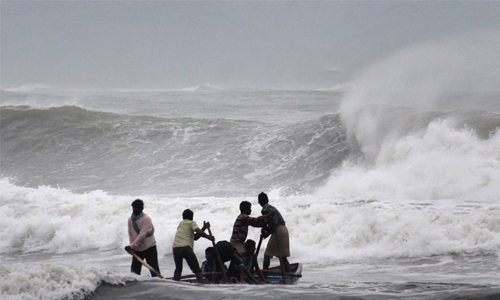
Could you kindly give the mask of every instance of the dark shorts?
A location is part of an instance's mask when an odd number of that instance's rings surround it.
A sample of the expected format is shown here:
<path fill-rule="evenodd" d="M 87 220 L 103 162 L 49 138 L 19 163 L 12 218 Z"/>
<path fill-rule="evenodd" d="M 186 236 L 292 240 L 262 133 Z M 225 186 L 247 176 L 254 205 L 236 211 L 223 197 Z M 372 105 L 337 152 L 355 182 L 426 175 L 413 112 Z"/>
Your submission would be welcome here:
<path fill-rule="evenodd" d="M 188 265 L 193 273 L 202 273 L 196 256 L 193 251 L 193 250 L 189 245 L 184 247 L 179 247 L 173 248 L 173 252 L 175 267 L 174 275 L 172 280 L 179 280 L 182 274 L 183 264 L 184 258 L 188 264 Z"/>

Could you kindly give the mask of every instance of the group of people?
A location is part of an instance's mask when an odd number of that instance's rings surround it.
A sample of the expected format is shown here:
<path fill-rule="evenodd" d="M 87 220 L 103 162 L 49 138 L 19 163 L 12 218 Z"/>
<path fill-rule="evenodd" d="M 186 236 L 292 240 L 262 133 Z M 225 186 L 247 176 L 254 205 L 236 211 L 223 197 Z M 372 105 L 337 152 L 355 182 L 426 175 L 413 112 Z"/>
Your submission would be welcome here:
<path fill-rule="evenodd" d="M 183 219 L 178 226 L 172 247 L 175 266 L 173 280 L 181 280 L 184 259 L 200 284 L 207 280 L 218 283 L 223 278 L 222 274 L 227 272 L 227 277 L 242 283 L 266 283 L 267 281 L 257 261 L 256 242 L 247 238 L 249 226 L 261 228 L 261 239 L 270 237 L 264 254 L 263 269 L 269 268 L 271 257 L 278 257 L 285 271 L 290 272 L 288 257 L 290 256 L 288 231 L 284 219 L 278 210 L 270 204 L 267 194 L 262 192 L 258 196 L 258 202 L 262 208 L 260 217 L 251 217 L 251 203 L 245 200 L 240 203 L 240 213 L 234 223 L 231 237 L 229 241 L 220 241 L 215 244 L 215 238 L 211 234 L 209 222 L 204 222 L 201 230 L 193 219 L 194 213 L 189 209 L 184 210 L 182 214 Z M 133 251 L 141 260 L 145 260 L 156 272 L 151 269 L 151 276 L 156 277 L 160 272 L 153 225 L 150 217 L 143 212 L 144 204 L 142 200 L 138 199 L 132 202 L 132 214 L 128 221 L 128 232 L 130 245 L 124 248 L 129 252 Z M 200 268 L 197 258 L 193 250 L 195 241 L 203 237 L 213 242 L 213 247 L 208 247 L 205 251 L 205 260 Z M 130 270 L 140 276 L 142 264 L 134 255 Z M 228 269 L 224 263 L 230 262 Z M 255 278 L 254 274 L 258 275 L 259 281 Z M 208 233 L 204 232 L 208 229 Z"/>

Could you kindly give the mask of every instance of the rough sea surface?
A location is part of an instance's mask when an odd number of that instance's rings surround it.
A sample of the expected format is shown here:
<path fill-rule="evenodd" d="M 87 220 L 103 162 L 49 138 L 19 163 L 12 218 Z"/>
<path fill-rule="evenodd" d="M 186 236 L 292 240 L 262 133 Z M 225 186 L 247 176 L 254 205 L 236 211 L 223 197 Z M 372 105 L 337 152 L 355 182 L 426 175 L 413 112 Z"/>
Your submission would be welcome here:
<path fill-rule="evenodd" d="M 500 150 L 500 95 L 487 95 L 467 107 L 453 105 L 468 95 L 449 96 L 439 99 L 440 108 L 426 110 L 406 105 L 368 104 L 353 108 L 342 103 L 353 95 L 343 91 L 230 91 L 224 90 L 164 91 L 71 91 L 30 89 L 2 91 L 1 121 L 0 238 L 0 284 L 2 299 L 202 299 L 290 299 L 496 299 L 500 294 Z M 272 204 L 284 215 L 291 237 L 291 262 L 303 262 L 303 277 L 296 286 L 204 286 L 151 279 L 146 271 L 140 277 L 129 273 L 131 257 L 122 250 L 128 243 L 126 222 L 131 212 L 130 203 L 137 198 L 143 199 L 155 226 L 161 271 L 167 277 L 173 274 L 172 242 L 183 209 L 193 209 L 196 222 L 210 221 L 217 240 L 228 240 L 240 201 L 246 200 L 254 203 L 253 216 L 260 215 L 256 195 L 262 191 L 269 193 Z M 203 239 L 195 243 L 195 252 L 201 262 L 209 242 Z M 251 228 L 249 237 L 258 241 L 260 230 Z"/>

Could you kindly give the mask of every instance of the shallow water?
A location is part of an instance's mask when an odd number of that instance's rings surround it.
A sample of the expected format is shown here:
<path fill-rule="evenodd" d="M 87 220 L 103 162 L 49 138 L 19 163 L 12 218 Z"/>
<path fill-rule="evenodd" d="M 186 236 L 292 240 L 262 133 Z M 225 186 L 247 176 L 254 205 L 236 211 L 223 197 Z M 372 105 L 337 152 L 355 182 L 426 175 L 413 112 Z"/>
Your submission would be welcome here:
<path fill-rule="evenodd" d="M 13 254 L 2 257 L 6 267 L 2 267 L 2 277 L 8 270 L 15 273 L 19 280 L 33 280 L 40 269 L 54 273 L 50 276 L 59 289 L 68 288 L 71 273 L 77 268 L 101 276 L 95 290 L 80 287 L 80 293 L 72 292 L 76 298 L 81 297 L 88 299 L 137 299 L 141 298 L 168 299 L 225 299 L 237 297 L 243 299 L 253 299 L 257 297 L 264 299 L 424 299 L 491 299 L 500 296 L 500 287 L 497 282 L 500 277 L 500 267 L 495 254 L 434 256 L 425 258 L 385 259 L 341 262 L 325 264 L 315 263 L 304 263 L 303 268 L 303 276 L 296 285 L 241 285 L 237 284 L 223 285 L 204 285 L 174 282 L 157 278 L 150 278 L 149 271 L 143 268 L 141 277 L 129 274 L 131 256 L 120 250 L 100 251 L 96 250 L 63 255 L 49 254 Z M 172 276 L 174 268 L 172 254 L 160 255 L 160 269 L 165 277 Z M 47 282 L 41 287 L 47 294 L 40 294 L 42 300 L 61 297 L 45 297 L 56 291 L 51 290 Z M 23 272 L 32 276 L 22 277 L 15 266 L 22 266 Z M 6 295 L 8 299 L 31 299 L 28 297 L 17 297 Z M 185 265 L 183 274 L 189 274 L 189 268 Z M 69 282 L 64 285 L 64 277 Z"/>

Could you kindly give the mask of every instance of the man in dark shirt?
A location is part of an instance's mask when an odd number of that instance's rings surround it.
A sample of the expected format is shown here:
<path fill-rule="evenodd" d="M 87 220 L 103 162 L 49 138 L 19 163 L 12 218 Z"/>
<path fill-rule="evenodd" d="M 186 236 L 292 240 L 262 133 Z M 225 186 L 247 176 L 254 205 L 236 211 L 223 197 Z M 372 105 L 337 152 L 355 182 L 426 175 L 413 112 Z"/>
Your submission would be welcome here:
<path fill-rule="evenodd" d="M 287 257 L 290 257 L 289 240 L 289 234 L 283 218 L 279 211 L 273 206 L 269 204 L 268 195 L 262 192 L 258 196 L 258 201 L 262 208 L 261 214 L 268 215 L 274 212 L 274 221 L 268 228 L 268 233 L 272 235 L 269 239 L 264 256 L 263 269 L 269 268 L 271 258 L 274 256 L 280 258 L 286 271 L 289 272 L 290 268 Z"/>

